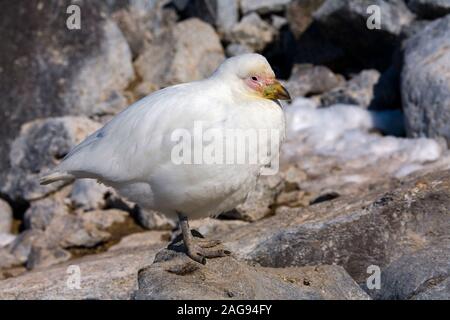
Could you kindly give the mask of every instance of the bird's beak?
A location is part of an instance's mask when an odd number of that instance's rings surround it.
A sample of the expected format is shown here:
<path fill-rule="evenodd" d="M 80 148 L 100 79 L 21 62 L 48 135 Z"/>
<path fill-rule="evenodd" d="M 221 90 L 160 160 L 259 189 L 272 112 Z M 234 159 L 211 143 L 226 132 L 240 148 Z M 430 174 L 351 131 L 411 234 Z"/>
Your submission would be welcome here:
<path fill-rule="evenodd" d="M 279 81 L 276 80 L 266 86 L 263 91 L 263 96 L 268 99 L 275 100 L 291 100 L 290 94 L 288 92 L 285 87 L 283 87 Z"/>

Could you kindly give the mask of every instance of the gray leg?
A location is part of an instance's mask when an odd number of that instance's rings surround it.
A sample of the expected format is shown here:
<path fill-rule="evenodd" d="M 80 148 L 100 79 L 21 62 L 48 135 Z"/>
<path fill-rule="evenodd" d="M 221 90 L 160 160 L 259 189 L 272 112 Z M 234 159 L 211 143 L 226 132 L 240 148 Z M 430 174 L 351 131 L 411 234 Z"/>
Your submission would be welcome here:
<path fill-rule="evenodd" d="M 184 244 L 186 248 L 187 255 L 194 260 L 202 264 L 206 264 L 206 258 L 222 257 L 230 254 L 230 252 L 221 248 L 220 249 L 212 248 L 220 244 L 220 241 L 216 240 L 196 239 L 192 236 L 189 226 L 187 216 L 181 213 L 178 213 L 178 216 Z"/>

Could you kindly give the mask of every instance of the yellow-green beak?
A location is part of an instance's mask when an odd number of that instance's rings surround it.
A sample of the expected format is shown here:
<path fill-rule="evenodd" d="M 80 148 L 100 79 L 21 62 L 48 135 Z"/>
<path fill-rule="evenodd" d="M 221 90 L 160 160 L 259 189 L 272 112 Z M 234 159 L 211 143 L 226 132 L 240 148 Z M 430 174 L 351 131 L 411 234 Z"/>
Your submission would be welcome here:
<path fill-rule="evenodd" d="M 273 82 L 273 83 L 266 86 L 263 91 L 263 96 L 268 99 L 275 100 L 291 100 L 291 98 L 287 90 L 282 86 L 280 82 L 276 81 Z"/>

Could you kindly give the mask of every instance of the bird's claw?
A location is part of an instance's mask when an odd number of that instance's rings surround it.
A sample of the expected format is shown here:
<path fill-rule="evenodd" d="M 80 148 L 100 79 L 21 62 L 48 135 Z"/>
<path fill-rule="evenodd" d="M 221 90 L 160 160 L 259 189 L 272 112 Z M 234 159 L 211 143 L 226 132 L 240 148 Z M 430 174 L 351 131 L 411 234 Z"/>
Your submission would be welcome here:
<path fill-rule="evenodd" d="M 206 258 L 211 258 L 222 257 L 230 255 L 231 253 L 230 251 L 222 248 L 214 248 L 221 242 L 217 240 L 206 240 L 204 241 L 199 241 L 199 243 L 192 246 L 187 250 L 187 255 L 195 261 L 202 264 L 206 264 Z"/>

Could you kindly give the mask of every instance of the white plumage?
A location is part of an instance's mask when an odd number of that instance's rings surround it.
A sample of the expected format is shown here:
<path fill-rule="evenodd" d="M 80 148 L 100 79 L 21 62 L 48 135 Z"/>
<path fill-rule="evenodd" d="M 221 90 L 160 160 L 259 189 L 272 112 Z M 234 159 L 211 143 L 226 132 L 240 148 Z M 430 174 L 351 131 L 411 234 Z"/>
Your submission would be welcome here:
<path fill-rule="evenodd" d="M 181 212 L 190 217 L 199 217 L 213 215 L 231 209 L 244 200 L 249 191 L 254 187 L 261 165 L 257 164 L 176 164 L 171 157 L 172 150 L 178 142 L 171 139 L 173 132 L 178 129 L 186 129 L 194 136 L 194 123 L 201 122 L 204 128 L 231 129 L 275 129 L 282 133 L 280 138 L 284 138 L 284 116 L 279 104 L 273 99 L 289 97 L 287 93 L 275 80 L 273 72 L 265 58 L 256 54 L 247 54 L 226 60 L 215 72 L 212 76 L 204 80 L 172 86 L 153 93 L 128 107 L 103 127 L 89 136 L 71 151 L 52 173 L 41 180 L 44 184 L 63 179 L 78 178 L 93 178 L 113 187 L 122 195 L 145 208 L 157 210 L 168 215 L 172 215 Z M 251 153 L 258 150 L 247 150 Z"/>

